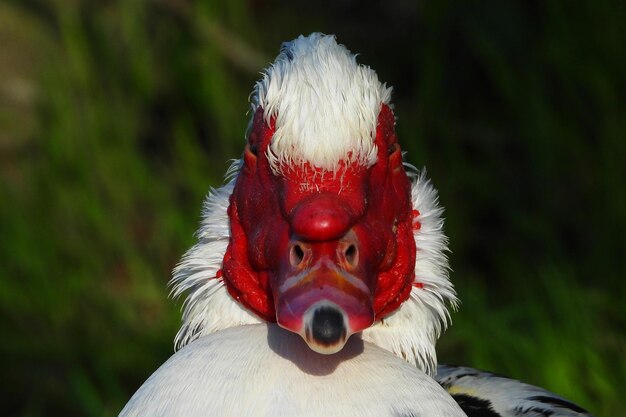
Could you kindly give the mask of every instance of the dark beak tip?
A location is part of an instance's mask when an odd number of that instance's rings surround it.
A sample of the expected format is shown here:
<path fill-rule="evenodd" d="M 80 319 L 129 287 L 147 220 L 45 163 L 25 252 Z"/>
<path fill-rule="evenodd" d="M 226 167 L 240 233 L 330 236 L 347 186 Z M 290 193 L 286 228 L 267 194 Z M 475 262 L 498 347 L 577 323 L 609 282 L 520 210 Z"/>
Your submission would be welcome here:
<path fill-rule="evenodd" d="M 305 332 L 317 343 L 326 346 L 331 346 L 339 343 L 343 344 L 346 338 L 347 330 L 343 313 L 334 307 L 322 306 L 315 310 L 310 324 L 310 328 Z"/>

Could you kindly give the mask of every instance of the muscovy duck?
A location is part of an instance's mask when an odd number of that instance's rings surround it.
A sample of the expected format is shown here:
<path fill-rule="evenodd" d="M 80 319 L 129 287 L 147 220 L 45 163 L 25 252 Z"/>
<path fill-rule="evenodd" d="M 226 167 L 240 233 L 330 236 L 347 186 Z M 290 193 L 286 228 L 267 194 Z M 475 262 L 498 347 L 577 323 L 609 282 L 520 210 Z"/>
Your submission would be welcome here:
<path fill-rule="evenodd" d="M 142 385 L 119 416 L 452 416 L 588 416 L 588 412 L 545 390 L 469 368 L 437 366 L 435 343 L 449 321 L 448 308 L 457 306 L 457 297 L 449 279 L 443 222 L 436 192 L 424 174 L 404 162 L 394 129 L 395 121 L 390 102 L 391 91 L 369 67 L 357 64 L 355 57 L 333 37 L 315 33 L 284 44 L 274 63 L 267 69 L 251 95 L 251 117 L 245 150 L 226 173 L 227 184 L 208 193 L 197 243 L 186 253 L 173 276 L 173 296 L 186 295 L 182 326 L 174 341 L 178 351 Z"/>

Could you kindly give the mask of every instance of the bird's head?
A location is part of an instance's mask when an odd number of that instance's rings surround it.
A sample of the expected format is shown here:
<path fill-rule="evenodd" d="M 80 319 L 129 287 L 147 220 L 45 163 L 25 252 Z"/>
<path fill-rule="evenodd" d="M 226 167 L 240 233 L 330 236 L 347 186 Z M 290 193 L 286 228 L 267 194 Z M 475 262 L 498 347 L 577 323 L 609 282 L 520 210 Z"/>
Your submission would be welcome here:
<path fill-rule="evenodd" d="M 321 353 L 333 353 L 341 349 L 350 335 L 370 327 L 375 321 L 394 311 L 409 295 L 414 279 L 415 248 L 409 180 L 402 164 L 402 156 L 394 132 L 394 116 L 387 105 L 379 103 L 367 126 L 343 136 L 336 130 L 332 119 L 346 119 L 354 110 L 347 101 L 341 115 L 324 114 L 323 103 L 292 103 L 299 108 L 312 104 L 304 124 L 328 124 L 325 135 L 335 141 L 352 141 L 354 136 L 365 133 L 372 142 L 365 156 L 349 150 L 342 154 L 330 147 L 326 150 L 331 166 L 319 166 L 301 151 L 292 135 L 299 134 L 292 130 L 282 134 L 288 148 L 284 150 L 273 146 L 281 129 L 291 128 L 277 123 L 278 117 L 258 105 L 229 207 L 231 235 L 223 266 L 224 281 L 232 297 L 264 319 L 301 335 L 312 349 Z M 341 100 L 341 92 L 323 99 Z"/>
<path fill-rule="evenodd" d="M 447 275 L 444 238 L 435 192 L 422 175 L 407 173 L 394 129 L 395 119 L 389 103 L 391 90 L 379 82 L 374 70 L 357 64 L 354 56 L 331 36 L 315 34 L 284 44 L 275 62 L 265 73 L 252 94 L 252 116 L 243 157 L 234 163 L 229 184 L 209 195 L 199 243 L 190 250 L 174 273 L 174 293 L 190 292 L 185 307 L 184 325 L 177 338 L 180 345 L 211 331 L 264 319 L 302 336 L 312 350 L 322 353 L 337 353 L 352 334 L 363 331 L 363 337 L 393 351 L 429 371 L 434 364 L 434 343 L 447 319 L 446 302 L 457 301 Z"/>

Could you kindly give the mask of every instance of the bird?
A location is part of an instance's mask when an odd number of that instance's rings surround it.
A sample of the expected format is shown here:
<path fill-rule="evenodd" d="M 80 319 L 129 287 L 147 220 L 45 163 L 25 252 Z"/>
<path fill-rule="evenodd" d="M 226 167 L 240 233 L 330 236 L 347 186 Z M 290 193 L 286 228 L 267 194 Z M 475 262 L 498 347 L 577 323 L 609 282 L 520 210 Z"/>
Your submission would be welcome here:
<path fill-rule="evenodd" d="M 406 162 L 397 137 L 390 87 L 380 82 L 375 71 L 364 64 L 332 35 L 315 33 L 283 43 L 275 61 L 263 72 L 250 97 L 250 118 L 243 155 L 228 167 L 224 185 L 208 192 L 195 245 L 189 249 L 172 273 L 172 297 L 185 297 L 181 327 L 175 338 L 176 352 L 139 388 L 123 409 L 119 416 L 390 416 L 583 417 L 591 414 L 571 402 L 544 389 L 469 367 L 438 365 L 435 344 L 450 322 L 450 313 L 460 303 L 449 275 L 446 238 L 437 192 L 425 173 Z"/>

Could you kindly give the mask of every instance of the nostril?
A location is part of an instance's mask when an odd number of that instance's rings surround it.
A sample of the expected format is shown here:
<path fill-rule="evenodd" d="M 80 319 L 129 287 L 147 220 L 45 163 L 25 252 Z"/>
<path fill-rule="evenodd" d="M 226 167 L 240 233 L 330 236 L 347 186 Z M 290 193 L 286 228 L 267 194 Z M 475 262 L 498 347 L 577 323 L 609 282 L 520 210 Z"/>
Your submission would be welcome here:
<path fill-rule="evenodd" d="M 300 245 L 296 244 L 291 247 L 290 252 L 290 262 L 291 266 L 296 267 L 300 266 L 304 259 L 304 251 Z"/>
<path fill-rule="evenodd" d="M 356 267 L 358 263 L 358 251 L 355 245 L 351 243 L 346 249 L 344 253 L 344 256 L 347 263 L 352 267 Z"/>

